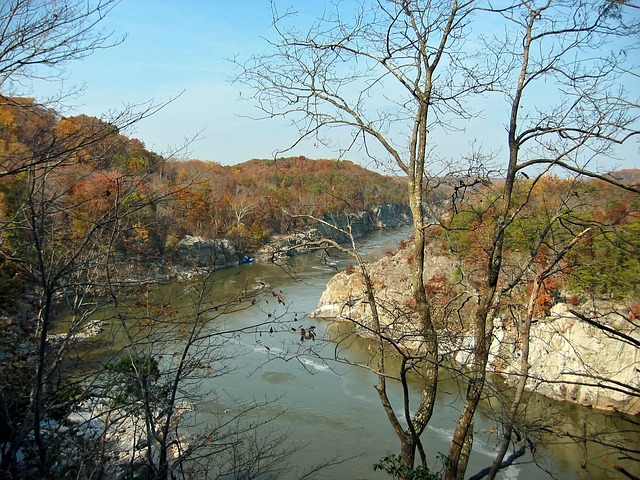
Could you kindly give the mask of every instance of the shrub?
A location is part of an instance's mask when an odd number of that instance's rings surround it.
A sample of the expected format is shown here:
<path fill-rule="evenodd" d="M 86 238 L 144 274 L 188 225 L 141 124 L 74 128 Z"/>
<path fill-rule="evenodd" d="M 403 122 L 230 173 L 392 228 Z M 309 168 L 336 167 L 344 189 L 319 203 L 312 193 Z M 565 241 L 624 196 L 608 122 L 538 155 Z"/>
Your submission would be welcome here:
<path fill-rule="evenodd" d="M 579 296 L 574 294 L 575 295 L 570 295 L 567 299 L 567 303 L 568 303 L 573 306 L 579 306 L 581 302 Z"/>

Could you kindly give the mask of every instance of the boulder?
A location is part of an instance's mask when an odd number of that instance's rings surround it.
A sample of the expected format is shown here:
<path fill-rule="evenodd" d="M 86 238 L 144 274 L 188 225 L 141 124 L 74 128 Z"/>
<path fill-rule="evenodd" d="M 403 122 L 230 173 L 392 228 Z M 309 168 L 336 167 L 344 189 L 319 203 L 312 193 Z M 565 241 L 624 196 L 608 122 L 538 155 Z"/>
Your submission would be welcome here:
<path fill-rule="evenodd" d="M 206 267 L 223 268 L 238 265 L 238 256 L 234 245 L 229 240 L 223 239 L 209 239 L 198 236 L 186 236 L 176 245 L 176 251 L 179 262 L 188 267 Z"/>
<path fill-rule="evenodd" d="M 636 322 L 628 322 L 629 316 L 620 315 L 621 308 L 600 308 L 604 313 L 600 313 L 591 306 L 573 307 L 563 304 L 555 304 L 548 317 L 536 319 L 531 328 L 529 361 L 530 367 L 527 389 L 557 400 L 568 401 L 604 410 L 613 410 L 631 414 L 640 414 L 640 398 L 624 392 L 625 385 L 631 389 L 640 389 L 640 349 L 633 345 L 576 317 L 569 310 L 574 308 L 630 338 L 640 341 L 640 329 Z M 416 317 L 410 313 L 411 295 L 410 267 L 407 262 L 408 252 L 404 251 L 392 256 L 386 256 L 369 266 L 380 309 L 380 321 L 385 334 L 397 339 L 408 348 L 419 349 L 420 343 Z M 336 274 L 328 284 L 311 316 L 353 321 L 356 325 L 356 333 L 364 337 L 371 337 L 371 313 L 362 276 L 356 269 Z M 494 321 L 494 332 L 488 367 L 511 384 L 517 383 L 521 352 L 521 341 L 513 321 L 498 317 Z M 439 333 L 440 351 L 462 365 L 470 365 L 473 359 L 474 338 L 468 330 L 457 328 L 454 321 Z M 428 272 L 449 278 L 455 273 L 455 266 L 449 258 L 434 255 L 427 258 Z M 474 293 L 472 289 L 461 296 L 464 309 L 452 310 L 460 315 L 460 319 L 472 317 L 475 308 Z"/>

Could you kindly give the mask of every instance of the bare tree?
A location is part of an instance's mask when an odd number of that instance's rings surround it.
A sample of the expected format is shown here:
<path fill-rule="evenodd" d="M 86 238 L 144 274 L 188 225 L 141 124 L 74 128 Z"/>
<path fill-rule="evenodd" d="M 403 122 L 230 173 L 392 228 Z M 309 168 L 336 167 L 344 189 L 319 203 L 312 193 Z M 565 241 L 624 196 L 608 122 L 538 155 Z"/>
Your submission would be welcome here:
<path fill-rule="evenodd" d="M 114 38 L 112 34 L 98 29 L 102 20 L 119 2 L 119 0 L 57 0 L 53 1 L 31 0 L 9 0 L 0 6 L 0 88 L 4 94 L 10 93 L 13 85 L 34 79 L 58 80 L 64 77 L 65 67 L 70 61 L 82 59 L 100 49 L 109 48 L 119 43 L 123 40 Z"/>
<path fill-rule="evenodd" d="M 114 115 L 110 122 L 95 121 L 65 129 L 57 114 L 33 100 L 11 96 L 27 88 L 30 81 L 37 79 L 52 81 L 63 80 L 67 63 L 85 57 L 100 49 L 113 47 L 122 41 L 99 29 L 99 24 L 118 1 L 64 1 L 16 0 L 1 3 L 0 11 L 0 106 L 3 110 L 2 147 L 0 154 L 0 177 L 12 196 L 4 203 L 0 227 L 0 255 L 4 266 L 23 282 L 24 295 L 33 308 L 34 328 L 26 339 L 18 339 L 17 352 L 28 351 L 24 376 L 4 379 L 2 387 L 2 422 L 10 434 L 3 438 L 1 470 L 7 474 L 15 470 L 17 455 L 31 434 L 36 443 L 38 473 L 44 477 L 50 473 L 49 443 L 43 430 L 51 419 L 53 408 L 61 407 L 60 416 L 68 415 L 66 394 L 74 397 L 66 379 L 61 382 L 61 365 L 69 346 L 80 331 L 87 326 L 89 314 L 96 308 L 96 295 L 108 282 L 108 267 L 117 244 L 129 225 L 126 220 L 140 214 L 159 198 L 141 200 L 133 195 L 144 181 L 145 171 L 131 176 L 109 172 L 96 176 L 89 167 L 113 156 L 112 148 L 101 148 L 118 138 L 118 132 L 156 110 L 156 106 L 146 105 L 139 111 L 129 107 Z M 63 339 L 56 344 L 50 335 L 61 299 L 71 300 L 73 318 Z M 19 382 L 27 383 L 15 395 L 13 389 Z M 90 195 L 82 189 L 101 188 Z"/>
<path fill-rule="evenodd" d="M 77 92 L 61 91 L 58 98 L 37 101 L 17 97 L 30 92 L 30 83 L 36 80 L 59 82 L 64 79 L 67 65 L 71 62 L 85 58 L 97 51 L 117 46 L 124 40 L 100 28 L 101 23 L 111 10 L 117 6 L 120 0 L 8 0 L 0 5 L 0 106 L 20 111 L 27 117 L 31 128 L 46 133 L 42 125 L 57 114 L 45 106 L 59 104 Z M 90 132 L 86 129 L 76 133 L 77 139 L 67 138 L 63 146 L 55 142 L 61 138 L 48 135 L 36 136 L 28 154 L 8 149 L 6 145 L 0 153 L 0 178 L 24 171 L 41 162 L 50 163 L 54 154 L 67 159 L 74 150 L 90 147 L 112 134 L 115 130 L 100 128 Z M 108 121 L 116 131 L 121 131 L 162 108 L 165 104 L 157 105 L 150 102 L 140 106 L 131 106 L 111 115 Z M 2 127 L 8 131 L 14 127 L 10 119 L 5 118 Z"/>
<path fill-rule="evenodd" d="M 255 88 L 257 102 L 267 115 L 290 115 L 299 127 L 301 138 L 318 136 L 322 129 L 338 126 L 352 128 L 354 138 L 361 137 L 364 143 L 374 140 L 381 144 L 386 153 L 407 176 L 408 197 L 413 216 L 415 241 L 415 267 L 412 272 L 416 309 L 420 314 L 421 329 L 427 358 L 425 368 L 429 371 L 420 403 L 410 416 L 406 397 L 404 412 L 408 425 L 404 428 L 388 397 L 384 342 L 380 342 L 380 359 L 377 391 L 386 413 L 401 443 L 401 463 L 410 467 L 414 464 L 417 448 L 423 453 L 420 438 L 433 413 L 438 374 L 438 342 L 424 288 L 425 217 L 423 180 L 429 159 L 429 132 L 438 121 L 431 118 L 440 115 L 468 116 L 461 106 L 462 96 L 478 86 L 456 76 L 457 55 L 461 55 L 462 27 L 472 12 L 472 2 L 448 3 L 432 8 L 424 8 L 409 2 L 379 3 L 369 10 L 360 9 L 351 25 L 336 12 L 318 21 L 308 33 L 299 34 L 278 26 L 287 17 L 276 18 L 275 26 L 279 37 L 274 54 L 256 58 L 242 71 L 240 79 Z M 375 94 L 388 99 L 388 107 L 371 109 L 366 100 Z M 407 126 L 407 131 L 394 143 L 395 136 L 387 134 L 399 125 Z M 437 74 L 440 70 L 450 83 L 439 82 Z M 375 300 L 370 298 L 371 308 L 375 310 Z"/>
<path fill-rule="evenodd" d="M 414 246 L 411 275 L 418 333 L 411 334 L 420 346 L 409 353 L 379 321 L 377 311 L 384 307 L 376 297 L 372 279 L 362 270 L 372 324 L 366 329 L 378 340 L 377 393 L 401 444 L 399 475 L 407 479 L 419 452 L 421 464 L 426 466 L 426 454 L 420 436 L 432 417 L 441 361 L 441 336 L 434 318 L 438 298 L 427 285 L 431 278 L 424 261 L 429 237 L 439 237 L 439 228 L 449 229 L 465 194 L 500 177 L 504 179 L 499 195 L 475 213 L 480 220 L 492 215 L 472 269 L 461 264 L 467 293 L 477 305 L 471 318 L 465 319 L 473 339 L 464 406 L 457 421 L 445 467 L 444 478 L 463 479 L 473 444 L 473 420 L 485 392 L 488 359 L 493 338 L 493 324 L 504 307 L 503 299 L 515 287 L 507 280 L 513 272 L 505 265 L 506 241 L 530 197 L 521 194 L 520 179 L 541 177 L 554 168 L 631 188 L 607 177 L 593 165 L 611 154 L 612 145 L 628 142 L 638 135 L 636 100 L 624 90 L 625 72 L 633 71 L 625 51 L 604 50 L 611 40 L 625 38 L 636 41 L 639 26 L 626 10 L 626 3 L 594 1 L 574 2 L 515 2 L 498 10 L 489 3 L 451 1 L 437 4 L 409 1 L 380 1 L 368 7 L 361 6 L 347 19 L 338 5 L 304 31 L 286 26 L 291 12 L 280 15 L 274 7 L 274 51 L 242 64 L 238 80 L 252 87 L 256 104 L 268 117 L 285 116 L 300 130 L 294 146 L 307 137 L 330 144 L 325 135 L 337 126 L 352 130 L 353 145 L 361 145 L 370 156 L 381 150 L 407 177 L 408 200 L 413 214 Z M 497 155 L 474 152 L 460 161 L 440 159 L 429 143 L 432 135 L 474 122 L 474 114 L 464 101 L 473 94 L 501 91 L 506 98 L 508 143 L 503 166 Z M 403 391 L 402 416 L 398 417 L 387 392 L 387 378 L 398 378 L 405 387 L 407 374 L 419 360 L 423 366 L 424 383 L 419 404 L 411 406 L 407 390 Z M 505 36 L 486 36 L 477 56 L 468 55 L 469 28 L 479 15 L 499 24 Z M 446 209 L 426 210 L 428 193 L 445 182 L 452 182 L 453 195 Z M 403 358 L 399 372 L 391 373 L 384 361 L 388 345 Z M 546 95 L 543 104 L 525 101 L 542 82 L 557 93 Z M 584 236 L 578 230 L 563 248 L 568 248 Z M 492 476 L 502 465 L 503 452 L 494 464 Z M 544 230 L 533 245 L 545 243 Z M 547 275 L 545 268 L 538 273 L 538 281 Z"/>
<path fill-rule="evenodd" d="M 503 196 L 498 203 L 498 214 L 492 236 L 494 246 L 488 252 L 486 277 L 488 290 L 482 298 L 480 311 L 485 330 L 492 320 L 489 305 L 497 306 L 507 290 L 498 286 L 504 274 L 505 240 L 529 198 L 517 200 L 518 175 L 539 180 L 552 168 L 560 168 L 570 173 L 595 178 L 608 178 L 598 163 L 614 154 L 612 147 L 632 140 L 638 133 L 638 108 L 630 108 L 629 102 L 637 102 L 625 88 L 625 75 L 620 73 L 627 61 L 625 48 L 636 48 L 638 31 L 638 21 L 626 13 L 624 5 L 611 2 L 583 2 L 566 6 L 561 2 L 521 2 L 497 12 L 507 21 L 505 37 L 491 37 L 483 45 L 494 57 L 493 66 L 501 67 L 505 78 L 493 84 L 492 88 L 504 94 L 509 108 L 508 133 L 508 158 Z M 558 246 L 557 255 L 533 277 L 532 295 L 523 327 L 522 381 L 526 383 L 527 345 L 532 303 L 541 281 L 553 273 L 555 267 L 571 247 L 587 233 L 588 229 L 576 232 L 564 246 Z M 504 442 L 488 476 L 493 479 L 500 466 L 514 426 L 508 422 L 504 431 Z M 532 259 L 548 241 L 545 237 L 556 220 L 552 219 L 533 242 Z M 543 104 L 532 99 L 541 84 L 548 90 L 551 86 L 557 94 L 546 98 Z M 617 51 L 607 49 L 611 42 L 627 36 L 631 37 L 626 47 Z M 516 398 L 512 407 L 513 415 L 517 411 L 520 399 Z M 613 180 L 621 188 L 638 190 L 636 186 L 622 185 Z M 468 397 L 468 403 L 478 401 Z"/>
<path fill-rule="evenodd" d="M 111 289 L 112 333 L 120 346 L 98 363 L 105 363 L 88 385 L 89 418 L 103 425 L 102 438 L 114 450 L 123 450 L 125 455 L 116 462 L 106 449 L 101 465 L 108 477 L 119 469 L 134 475 L 139 472 L 152 479 L 216 477 L 228 475 L 247 479 L 280 472 L 288 468 L 286 458 L 298 447 L 286 445 L 286 432 L 278 433 L 272 426 L 273 418 L 266 416 L 257 421 L 247 422 L 242 419 L 250 413 L 274 402 L 277 398 L 254 402 L 244 399 L 236 405 L 222 409 L 214 399 L 223 394 L 216 389 L 216 379 L 234 372 L 234 360 L 243 354 L 240 339 L 245 336 L 253 338 L 273 325 L 274 317 L 265 315 L 252 324 L 233 329 L 224 327 L 223 316 L 251 307 L 266 291 L 244 288 L 226 294 L 223 302 L 214 293 L 217 288 L 214 275 L 206 275 L 199 281 L 184 285 L 147 285 L 143 296 L 139 288 L 133 288 L 128 296 L 117 293 L 115 284 Z M 94 455 L 93 463 L 100 459 Z"/>
<path fill-rule="evenodd" d="M 102 179 L 86 177 L 91 175 L 78 169 L 70 153 L 79 153 L 80 149 L 73 149 L 62 155 L 52 149 L 46 160 L 32 165 L 14 180 L 21 192 L 12 202 L 11 214 L 1 223 L 2 241 L 0 249 L 3 259 L 24 278 L 27 295 L 33 305 L 35 320 L 35 364 L 29 401 L 25 411 L 18 415 L 3 419 L 13 432 L 9 449 L 3 457 L 3 469 L 14 462 L 16 454 L 29 434 L 33 433 L 39 452 L 39 467 L 41 472 L 46 472 L 48 443 L 42 434 L 43 423 L 48 416 L 47 411 L 55 394 L 55 385 L 65 350 L 75 335 L 88 324 L 87 314 L 96 308 L 96 297 L 109 281 L 108 270 L 118 242 L 127 227 L 127 219 L 150 207 L 151 202 L 134 198 L 143 178 L 104 174 Z M 60 298 L 69 299 L 74 315 L 65 338 L 52 349 L 50 334 L 56 317 Z M 79 192 L 88 187 L 104 187 L 99 195 L 84 195 Z"/>

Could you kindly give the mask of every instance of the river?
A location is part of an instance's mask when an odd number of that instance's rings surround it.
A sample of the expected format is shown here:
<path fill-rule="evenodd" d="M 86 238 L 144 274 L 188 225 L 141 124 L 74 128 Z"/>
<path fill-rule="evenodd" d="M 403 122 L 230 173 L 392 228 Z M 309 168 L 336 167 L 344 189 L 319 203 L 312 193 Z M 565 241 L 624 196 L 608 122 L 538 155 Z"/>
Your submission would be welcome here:
<path fill-rule="evenodd" d="M 268 324 L 257 334 L 234 335 L 227 345 L 235 352 L 228 373 L 205 380 L 201 387 L 208 393 L 199 406 L 199 411 L 233 416 L 255 400 L 259 403 L 268 398 L 267 404 L 243 414 L 243 421 L 258 423 L 266 419 L 275 418 L 266 428 L 286 432 L 287 444 L 305 447 L 287 456 L 292 468 L 281 480 L 293 479 L 304 470 L 334 458 L 345 459 L 342 463 L 322 469 L 322 479 L 388 479 L 387 474 L 373 471 L 373 464 L 390 452 L 398 451 L 398 442 L 384 413 L 373 386 L 376 382 L 375 374 L 363 368 L 323 361 L 319 357 L 331 357 L 333 345 L 321 341 L 331 335 L 330 323 L 305 317 L 308 312 L 314 309 L 328 280 L 351 261 L 348 257 L 335 253 L 319 252 L 291 258 L 284 266 L 262 261 L 216 272 L 212 278 L 212 294 L 225 298 L 241 290 L 262 285 L 269 286 L 256 301 L 216 319 L 214 329 L 237 330 L 257 322 L 273 320 L 274 330 L 269 334 Z M 453 381 L 444 381 L 439 391 L 437 412 L 422 438 L 431 458 L 447 450 L 461 403 L 459 386 Z M 568 479 L 599 478 L 604 474 L 597 459 L 585 470 L 580 468 L 582 450 L 568 443 L 547 448 L 539 444 L 535 459 L 558 478 Z M 527 402 L 528 415 L 541 418 L 562 418 L 567 429 L 576 429 L 587 415 L 591 421 L 606 423 L 621 421 L 619 417 L 576 406 L 551 401 L 533 394 Z M 480 414 L 475 424 L 474 451 L 467 471 L 471 474 L 490 464 L 498 440 L 495 422 Z M 377 233 L 361 241 L 363 255 L 373 259 L 397 248 L 397 243 L 408 235 L 408 229 Z M 521 464 L 507 468 L 499 479 L 533 479 L 554 478 L 533 463 L 528 454 L 521 458 Z M 367 340 L 355 339 L 349 347 L 348 356 L 355 361 L 366 361 L 369 355 Z M 306 340 L 300 347 L 299 335 L 284 330 L 290 325 L 315 326 L 317 341 Z M 293 356 L 293 352 L 307 353 L 310 346 L 318 355 Z M 491 404 L 483 404 L 482 411 L 491 412 Z M 206 414 L 201 413 L 200 420 L 207 421 Z M 590 455 L 600 455 L 592 449 Z"/>

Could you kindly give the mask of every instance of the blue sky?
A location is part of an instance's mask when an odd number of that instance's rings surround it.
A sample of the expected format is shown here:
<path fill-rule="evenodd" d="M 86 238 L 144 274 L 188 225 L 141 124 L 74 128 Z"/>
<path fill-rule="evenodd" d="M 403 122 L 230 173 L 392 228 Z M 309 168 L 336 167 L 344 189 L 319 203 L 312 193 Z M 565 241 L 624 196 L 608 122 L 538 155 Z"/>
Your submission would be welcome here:
<path fill-rule="evenodd" d="M 264 42 L 260 37 L 269 33 L 271 14 L 269 0 L 216 1 L 206 0 L 124 0 L 111 11 L 102 24 L 105 31 L 114 33 L 114 37 L 127 36 L 123 43 L 110 49 L 98 51 L 86 59 L 69 64 L 64 89 L 85 85 L 84 94 L 73 101 L 74 109 L 65 113 L 103 116 L 126 105 L 149 102 L 162 103 L 172 98 L 179 97 L 155 115 L 140 122 L 129 134 L 141 139 L 149 149 L 162 153 L 170 150 L 199 133 L 199 139 L 189 145 L 190 157 L 214 161 L 226 164 L 237 163 L 255 157 L 269 157 L 281 141 L 274 137 L 274 128 L 242 117 L 253 112 L 249 103 L 240 100 L 239 88 L 228 83 L 234 72 L 230 59 L 236 55 L 245 57 L 263 47 Z M 35 95 L 55 87 L 55 85 L 37 85 Z"/>
<path fill-rule="evenodd" d="M 143 141 L 148 148 L 159 153 L 165 153 L 184 144 L 186 140 L 198 135 L 198 139 L 188 146 L 188 157 L 204 160 L 213 160 L 223 164 L 234 164 L 254 158 L 268 158 L 295 140 L 295 132 L 281 119 L 253 120 L 258 114 L 249 102 L 241 100 L 241 86 L 229 83 L 235 70 L 229 59 L 235 56 L 246 60 L 252 53 L 269 51 L 264 37 L 274 37 L 271 28 L 271 8 L 269 0 L 124 0 L 111 11 L 102 24 L 104 30 L 126 38 L 123 43 L 110 49 L 98 51 L 84 60 L 69 64 L 64 88 L 85 85 L 84 94 L 71 102 L 76 108 L 63 112 L 68 115 L 81 113 L 101 117 L 126 105 L 150 102 L 160 103 L 178 97 L 155 115 L 139 122 L 133 130 L 126 133 Z M 504 140 L 503 120 L 492 118 L 485 121 L 477 132 L 467 132 L 463 139 L 458 133 L 439 138 L 438 143 L 448 154 L 457 155 L 478 135 L 485 145 Z M 328 0 L 298 1 L 277 0 L 279 5 L 293 4 L 304 20 L 312 18 L 332 3 Z M 306 142 L 290 153 L 315 158 L 335 158 L 336 152 Z M 623 149 L 625 160 L 621 167 L 638 167 L 638 142 Z M 36 85 L 33 93 L 37 98 L 56 86 L 51 84 L 46 86 Z M 354 151 L 350 159 L 371 167 L 360 152 Z"/>

